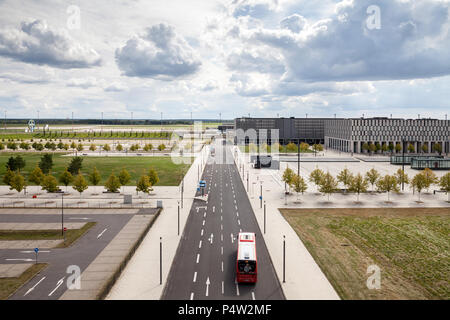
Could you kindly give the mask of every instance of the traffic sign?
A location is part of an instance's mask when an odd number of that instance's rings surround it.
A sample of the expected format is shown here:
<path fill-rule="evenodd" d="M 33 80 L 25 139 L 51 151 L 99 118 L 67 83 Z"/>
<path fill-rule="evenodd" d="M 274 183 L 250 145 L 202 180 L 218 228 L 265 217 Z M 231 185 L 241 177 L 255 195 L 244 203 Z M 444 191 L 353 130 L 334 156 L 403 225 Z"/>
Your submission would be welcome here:
<path fill-rule="evenodd" d="M 259 196 L 259 199 L 262 200 L 262 196 Z"/>
<path fill-rule="evenodd" d="M 66 226 L 65 228 L 64 226 L 63 231 L 66 232 L 67 230 Z"/>
<path fill-rule="evenodd" d="M 35 253 L 38 253 L 40 251 L 38 250 L 40 249 L 36 248 L 34 249 Z"/>

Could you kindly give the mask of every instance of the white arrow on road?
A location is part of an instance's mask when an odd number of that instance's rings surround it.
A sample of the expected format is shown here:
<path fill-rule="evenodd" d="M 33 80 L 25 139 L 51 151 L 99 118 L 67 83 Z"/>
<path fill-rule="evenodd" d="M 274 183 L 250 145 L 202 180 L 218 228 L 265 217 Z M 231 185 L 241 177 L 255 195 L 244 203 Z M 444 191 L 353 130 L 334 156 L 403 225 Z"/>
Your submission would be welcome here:
<path fill-rule="evenodd" d="M 210 295 L 209 294 L 209 289 L 210 281 L 208 276 L 206 283 L 206 296 Z"/>
<path fill-rule="evenodd" d="M 213 239 L 214 235 L 212 233 L 210 237 L 208 240 L 209 240 L 211 244 L 213 243 Z"/>
<path fill-rule="evenodd" d="M 27 295 L 35 289 L 35 287 L 36 287 L 46 278 L 45 276 L 31 288 L 23 295 L 25 296 Z"/>
<path fill-rule="evenodd" d="M 106 227 L 97 237 L 98 240 L 108 229 Z"/>
<path fill-rule="evenodd" d="M 55 289 L 51 292 L 50 292 L 48 296 L 50 296 L 63 284 L 64 280 L 65 277 L 61 278 L 57 283 L 57 285 Z"/>
<path fill-rule="evenodd" d="M 7 261 L 21 261 L 30 262 L 35 260 L 33 259 L 4 259 Z"/>

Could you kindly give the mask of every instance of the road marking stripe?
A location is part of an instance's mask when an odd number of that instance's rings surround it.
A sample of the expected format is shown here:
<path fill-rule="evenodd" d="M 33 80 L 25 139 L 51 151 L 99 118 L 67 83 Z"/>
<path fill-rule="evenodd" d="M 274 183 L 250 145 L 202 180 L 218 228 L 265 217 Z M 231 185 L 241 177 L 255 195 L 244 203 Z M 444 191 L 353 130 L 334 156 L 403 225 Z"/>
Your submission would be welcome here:
<path fill-rule="evenodd" d="M 201 254 L 197 254 L 197 258 L 196 263 L 198 264 L 199 263 L 200 255 Z"/>
<path fill-rule="evenodd" d="M 255 300 L 256 300 L 255 297 L 255 295 L 253 291 L 252 292 L 252 299 Z"/>
<path fill-rule="evenodd" d="M 194 293 L 192 292 L 191 291 L 190 300 L 193 300 L 194 298 Z"/>
<path fill-rule="evenodd" d="M 222 281 L 222 294 L 224 294 L 224 281 Z"/>
<path fill-rule="evenodd" d="M 29 294 L 29 293 L 35 289 L 35 287 L 36 287 L 46 278 L 45 276 L 31 288 L 23 295 L 25 296 Z"/>
<path fill-rule="evenodd" d="M 221 255 L 223 255 L 223 245 L 221 248 Z"/>
<path fill-rule="evenodd" d="M 98 240 L 104 233 L 105 232 L 109 229 L 105 228 L 97 237 Z"/>
<path fill-rule="evenodd" d="M 239 218 L 238 221 L 239 226 L 241 224 Z"/>
<path fill-rule="evenodd" d="M 65 277 L 63 277 L 63 278 L 59 280 L 55 289 L 51 292 L 50 292 L 48 296 L 50 296 L 62 285 L 64 281 L 63 281 Z"/>
<path fill-rule="evenodd" d="M 236 293 L 238 297 L 240 295 L 239 290 L 239 286 L 237 282 L 236 283 Z"/>
<path fill-rule="evenodd" d="M 203 227 L 205 224 L 205 220 L 203 220 Z"/>
<path fill-rule="evenodd" d="M 193 282 L 196 282 L 197 274 L 197 272 L 195 272 L 194 275 Z"/>
<path fill-rule="evenodd" d="M 203 236 L 204 230 L 202 228 L 201 232 L 201 236 Z"/>
<path fill-rule="evenodd" d="M 223 273 L 224 271 L 223 260 L 221 263 L 221 269 Z"/>
<path fill-rule="evenodd" d="M 200 240 L 199 244 L 199 248 L 201 248 L 202 244 L 202 240 Z"/>

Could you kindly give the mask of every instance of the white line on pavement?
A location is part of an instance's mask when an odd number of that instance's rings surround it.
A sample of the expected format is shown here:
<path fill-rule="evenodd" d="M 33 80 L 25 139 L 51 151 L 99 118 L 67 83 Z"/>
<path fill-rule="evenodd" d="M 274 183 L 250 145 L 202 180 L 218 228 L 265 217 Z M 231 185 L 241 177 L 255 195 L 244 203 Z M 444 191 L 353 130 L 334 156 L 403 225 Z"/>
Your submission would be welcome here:
<path fill-rule="evenodd" d="M 201 254 L 197 254 L 197 258 L 196 263 L 198 264 L 199 263 L 200 255 Z"/>
<path fill-rule="evenodd" d="M 194 298 L 194 293 L 192 292 L 191 291 L 190 300 L 193 300 Z"/>
<path fill-rule="evenodd" d="M 201 232 L 201 236 L 203 236 L 204 230 L 202 228 Z"/>
<path fill-rule="evenodd" d="M 31 288 L 23 295 L 25 296 L 29 294 L 29 293 L 35 289 L 35 287 L 39 285 L 46 277 L 45 276 Z"/>
<path fill-rule="evenodd" d="M 237 282 L 236 283 L 236 293 L 238 297 L 240 295 L 239 290 L 239 286 Z"/>
<path fill-rule="evenodd" d="M 224 294 L 224 281 L 222 281 L 222 294 Z"/>
<path fill-rule="evenodd" d="M 223 273 L 224 271 L 223 260 L 221 263 L 221 269 Z"/>
<path fill-rule="evenodd" d="M 221 255 L 223 255 L 223 245 L 221 248 Z"/>
<path fill-rule="evenodd" d="M 50 296 L 63 284 L 64 280 L 65 277 L 61 278 L 57 283 L 57 285 L 55 289 L 51 292 L 50 292 L 48 296 Z"/>
<path fill-rule="evenodd" d="M 202 244 L 202 240 L 200 240 L 199 244 L 199 248 L 201 248 Z"/>
<path fill-rule="evenodd" d="M 255 300 L 255 295 L 253 291 L 252 292 L 252 299 Z"/>
<path fill-rule="evenodd" d="M 194 275 L 193 282 L 196 282 L 197 274 L 197 272 L 195 272 Z"/>
<path fill-rule="evenodd" d="M 97 237 L 98 240 L 104 233 L 105 232 L 109 229 L 105 228 Z"/>
<path fill-rule="evenodd" d="M 203 227 L 205 224 L 205 220 L 203 220 Z"/>
<path fill-rule="evenodd" d="M 239 226 L 241 224 L 239 218 L 238 221 Z"/>

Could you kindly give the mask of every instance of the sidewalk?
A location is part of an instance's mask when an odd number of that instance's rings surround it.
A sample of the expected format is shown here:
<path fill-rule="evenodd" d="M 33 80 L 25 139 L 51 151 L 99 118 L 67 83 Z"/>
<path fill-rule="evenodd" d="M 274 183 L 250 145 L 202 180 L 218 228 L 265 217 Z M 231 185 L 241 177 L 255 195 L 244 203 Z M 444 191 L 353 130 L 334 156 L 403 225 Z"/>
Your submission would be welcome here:
<path fill-rule="evenodd" d="M 296 233 L 282 216 L 278 209 L 283 201 L 284 197 L 279 198 L 281 193 L 277 191 L 284 187 L 275 181 L 271 175 L 260 175 L 260 170 L 251 169 L 248 163 L 238 159 L 244 159 L 238 149 L 237 165 L 244 163 L 245 173 L 245 180 L 242 176 L 242 170 L 240 170 L 240 175 L 245 187 L 247 187 L 247 172 L 249 172 L 250 190 L 249 196 L 252 207 L 259 225 L 262 232 L 264 232 L 264 222 L 263 211 L 260 207 L 259 192 L 260 194 L 260 182 L 263 181 L 263 198 L 266 203 L 266 234 L 263 236 L 285 296 L 289 300 L 303 300 L 307 299 L 316 300 L 321 299 L 333 300 L 340 299 L 337 294 Z M 283 236 L 285 236 L 286 248 L 286 260 L 285 283 L 283 283 Z M 258 182 L 254 186 L 253 182 Z"/>
<path fill-rule="evenodd" d="M 135 300 L 158 300 L 161 296 L 188 216 L 191 208 L 198 184 L 198 167 L 202 161 L 203 165 L 200 171 L 201 176 L 210 148 L 204 148 L 200 155 L 195 160 L 191 166 L 184 179 L 184 204 L 182 210 L 180 207 L 180 236 L 177 235 L 177 222 L 178 202 L 180 198 L 179 187 L 167 187 L 164 194 L 163 209 L 159 217 L 154 224 L 115 284 L 105 299 L 112 300 L 130 299 Z M 162 239 L 162 246 L 163 250 L 162 259 L 162 286 L 160 282 L 160 236 Z"/>

